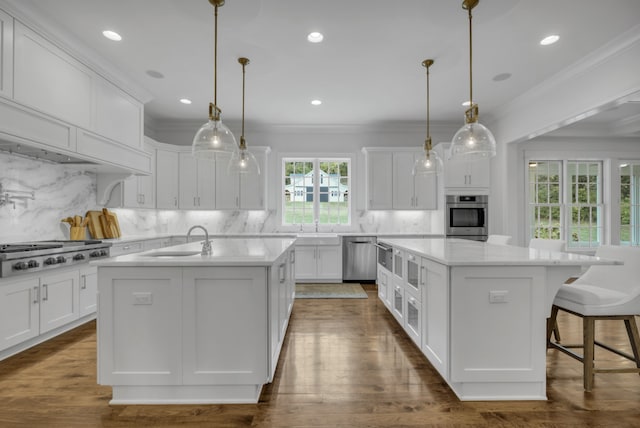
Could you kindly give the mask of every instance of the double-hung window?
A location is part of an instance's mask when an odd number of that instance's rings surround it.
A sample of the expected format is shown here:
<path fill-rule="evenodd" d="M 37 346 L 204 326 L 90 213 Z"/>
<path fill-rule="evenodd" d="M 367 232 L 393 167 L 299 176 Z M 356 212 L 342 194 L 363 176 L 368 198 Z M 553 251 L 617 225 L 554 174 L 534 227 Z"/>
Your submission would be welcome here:
<path fill-rule="evenodd" d="M 350 205 L 350 160 L 342 158 L 283 158 L 283 164 L 282 225 L 322 224 L 327 225 L 349 225 L 351 212 Z"/>
<path fill-rule="evenodd" d="M 620 165 L 620 221 L 619 225 L 620 243 L 622 245 L 640 246 L 640 161 L 637 161 Z"/>
<path fill-rule="evenodd" d="M 562 239 L 566 241 L 569 248 L 591 248 L 599 246 L 603 240 L 602 165 L 601 161 L 545 160 L 530 160 L 528 169 L 529 181 L 529 225 L 531 238 Z"/>

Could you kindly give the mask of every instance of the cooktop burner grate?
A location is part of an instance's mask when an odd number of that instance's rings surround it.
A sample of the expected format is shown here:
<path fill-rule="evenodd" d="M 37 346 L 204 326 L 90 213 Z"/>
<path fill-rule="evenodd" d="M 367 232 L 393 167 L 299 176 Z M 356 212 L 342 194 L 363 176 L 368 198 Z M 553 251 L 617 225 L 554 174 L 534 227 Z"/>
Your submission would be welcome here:
<path fill-rule="evenodd" d="M 5 253 L 12 253 L 30 251 L 51 249 L 64 247 L 62 243 L 48 243 L 46 244 L 10 244 L 0 245 L 0 254 Z"/>

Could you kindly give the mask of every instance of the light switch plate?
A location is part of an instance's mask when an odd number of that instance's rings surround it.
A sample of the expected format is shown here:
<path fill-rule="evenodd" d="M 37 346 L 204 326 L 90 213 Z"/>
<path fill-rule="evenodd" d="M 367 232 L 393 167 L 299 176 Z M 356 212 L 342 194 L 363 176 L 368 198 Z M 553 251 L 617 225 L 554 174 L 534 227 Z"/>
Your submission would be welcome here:
<path fill-rule="evenodd" d="M 150 292 L 134 292 L 133 295 L 134 299 L 133 304 L 136 305 L 151 305 L 152 303 L 152 293 Z"/>
<path fill-rule="evenodd" d="M 508 291 L 506 290 L 491 290 L 489 293 L 489 302 L 492 303 L 507 303 L 507 299 Z"/>

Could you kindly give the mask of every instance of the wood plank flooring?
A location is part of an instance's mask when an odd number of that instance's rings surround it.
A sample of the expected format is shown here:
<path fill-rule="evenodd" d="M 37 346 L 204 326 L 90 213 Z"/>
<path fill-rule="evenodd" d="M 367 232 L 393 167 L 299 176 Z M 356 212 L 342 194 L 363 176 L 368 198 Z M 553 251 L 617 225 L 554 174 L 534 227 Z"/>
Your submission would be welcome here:
<path fill-rule="evenodd" d="M 179 426 L 202 427 L 419 427 L 597 427 L 601 426 L 640 427 L 640 376 L 633 374 L 596 374 L 594 391 L 583 393 L 581 367 L 578 362 L 554 350 L 548 352 L 548 401 L 504 402 L 460 402 L 377 299 L 375 285 L 365 286 L 369 299 L 297 300 L 274 382 L 265 387 L 259 404 L 246 405 L 110 406 L 111 388 L 96 385 L 96 346 L 95 323 L 90 323 L 0 363 L 0 427 L 166 427 Z M 577 342 L 581 336 L 581 324 L 578 318 L 558 317 L 563 340 Z M 602 326 L 597 334 L 605 333 L 611 343 L 627 344 L 623 322 Z"/>

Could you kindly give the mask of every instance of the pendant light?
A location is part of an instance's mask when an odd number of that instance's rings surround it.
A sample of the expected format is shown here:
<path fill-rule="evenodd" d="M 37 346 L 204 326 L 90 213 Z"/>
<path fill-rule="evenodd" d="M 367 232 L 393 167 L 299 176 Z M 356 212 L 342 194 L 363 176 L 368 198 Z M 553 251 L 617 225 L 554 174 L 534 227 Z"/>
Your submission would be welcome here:
<path fill-rule="evenodd" d="M 257 161 L 254 155 L 247 149 L 246 142 L 244 135 L 245 111 L 245 68 L 250 62 L 248 58 L 241 57 L 237 60 L 242 66 L 243 79 L 242 84 L 242 132 L 240 138 L 240 144 L 236 146 L 233 152 L 227 169 L 229 174 L 237 173 L 260 175 L 260 169 Z"/>
<path fill-rule="evenodd" d="M 435 61 L 431 59 L 427 59 L 422 62 L 422 65 L 426 68 L 427 84 L 426 96 L 427 100 L 426 116 L 427 132 L 424 144 L 424 152 L 415 162 L 412 171 L 413 175 L 438 174 L 442 171 L 442 161 L 437 153 L 432 150 L 432 140 L 430 134 L 430 119 L 429 96 L 429 68 Z"/>
<path fill-rule="evenodd" d="M 496 155 L 496 142 L 494 137 L 488 128 L 478 122 L 478 118 L 479 112 L 478 105 L 473 102 L 472 81 L 472 9 L 479 4 L 479 0 L 464 0 L 462 4 L 462 8 L 468 11 L 469 23 L 469 59 L 470 63 L 469 72 L 469 82 L 470 92 L 469 101 L 470 105 L 468 109 L 465 113 L 465 125 L 454 135 L 449 153 L 449 158 L 463 158 L 472 160 L 489 158 Z"/>
<path fill-rule="evenodd" d="M 234 136 L 231 132 L 222 122 L 220 118 L 221 110 L 217 103 L 217 32 L 218 8 L 224 5 L 225 0 L 208 0 L 214 7 L 214 102 L 209 104 L 209 120 L 197 132 L 193 140 L 192 147 L 192 154 L 197 157 L 213 158 L 216 153 L 229 153 L 233 151 L 236 146 L 236 141 Z"/>

